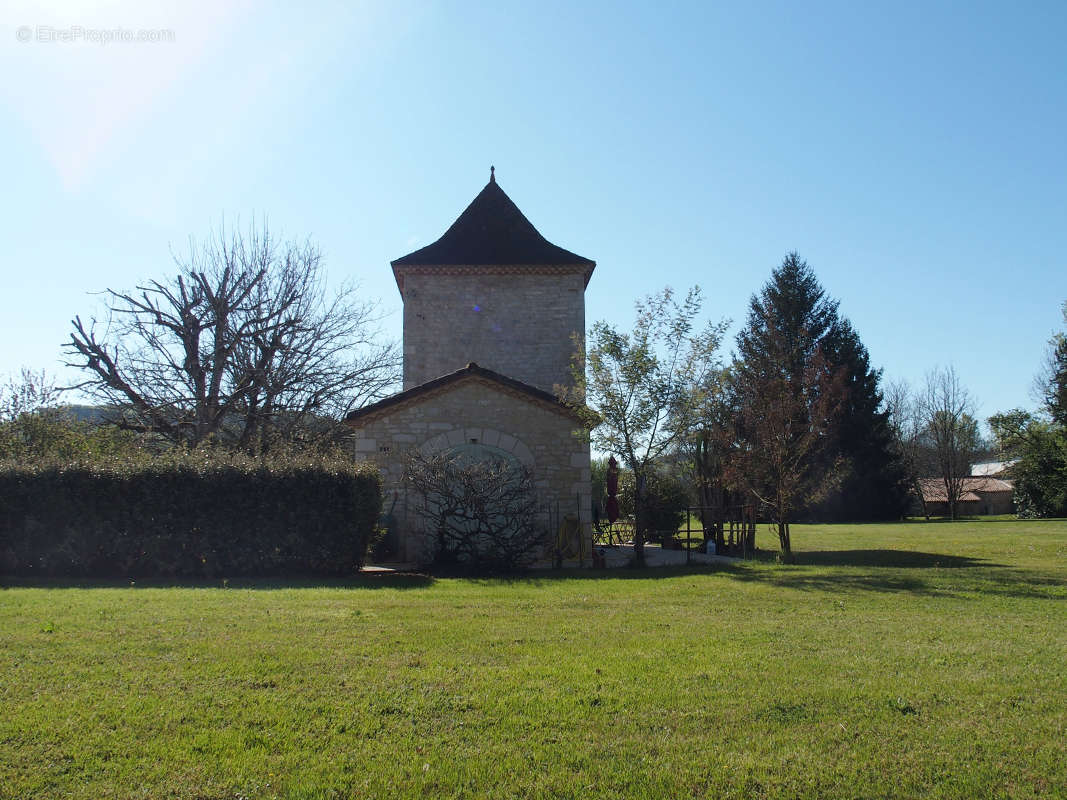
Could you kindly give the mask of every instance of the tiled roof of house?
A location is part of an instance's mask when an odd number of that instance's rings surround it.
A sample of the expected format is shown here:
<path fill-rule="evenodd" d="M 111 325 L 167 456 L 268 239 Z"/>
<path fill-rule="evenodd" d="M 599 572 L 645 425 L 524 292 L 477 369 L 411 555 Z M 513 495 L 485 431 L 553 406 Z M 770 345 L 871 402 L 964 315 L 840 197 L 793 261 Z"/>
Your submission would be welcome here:
<path fill-rule="evenodd" d="M 978 476 L 964 478 L 964 486 L 967 490 L 977 492 L 990 492 L 1013 491 L 1013 482 L 1006 480 L 992 477 Z"/>
<path fill-rule="evenodd" d="M 404 266 L 511 265 L 569 265 L 593 267 L 595 262 L 551 243 L 542 236 L 495 181 L 495 176 L 491 176 L 490 181 L 446 232 L 436 242 L 392 261 L 393 267 Z"/>
<path fill-rule="evenodd" d="M 963 478 L 962 489 L 960 500 L 965 501 L 977 501 L 981 499 L 980 493 L 1012 492 L 1014 486 L 1011 482 L 995 478 L 976 476 Z M 948 498 L 943 480 L 939 478 L 926 478 L 919 481 L 925 502 L 947 502 Z"/>

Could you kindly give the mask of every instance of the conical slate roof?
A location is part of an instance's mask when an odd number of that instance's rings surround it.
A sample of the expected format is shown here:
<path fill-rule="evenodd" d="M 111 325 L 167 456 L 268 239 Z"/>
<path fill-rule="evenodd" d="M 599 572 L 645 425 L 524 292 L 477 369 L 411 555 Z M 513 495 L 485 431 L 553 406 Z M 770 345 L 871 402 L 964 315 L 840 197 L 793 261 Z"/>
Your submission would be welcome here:
<path fill-rule="evenodd" d="M 595 262 L 552 244 L 540 234 L 496 182 L 492 174 L 490 181 L 446 232 L 436 242 L 390 262 L 395 266 L 420 266 L 469 265 L 473 266 L 520 265 L 581 265 L 594 266 Z"/>

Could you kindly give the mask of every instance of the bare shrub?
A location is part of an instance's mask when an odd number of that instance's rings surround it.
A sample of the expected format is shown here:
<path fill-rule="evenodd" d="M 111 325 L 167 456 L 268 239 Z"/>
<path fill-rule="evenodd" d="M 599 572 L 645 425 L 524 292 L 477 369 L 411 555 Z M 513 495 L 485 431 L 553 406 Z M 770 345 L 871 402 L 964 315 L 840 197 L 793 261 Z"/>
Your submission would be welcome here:
<path fill-rule="evenodd" d="M 524 567 L 543 555 L 549 539 L 547 528 L 538 517 L 539 508 L 530 470 L 501 458 L 473 459 L 463 453 L 449 452 L 426 454 L 416 451 L 408 463 L 406 479 L 419 499 L 414 512 L 426 523 L 428 530 L 435 538 L 435 561 L 440 564 L 454 564 L 481 571 L 508 571 Z"/>

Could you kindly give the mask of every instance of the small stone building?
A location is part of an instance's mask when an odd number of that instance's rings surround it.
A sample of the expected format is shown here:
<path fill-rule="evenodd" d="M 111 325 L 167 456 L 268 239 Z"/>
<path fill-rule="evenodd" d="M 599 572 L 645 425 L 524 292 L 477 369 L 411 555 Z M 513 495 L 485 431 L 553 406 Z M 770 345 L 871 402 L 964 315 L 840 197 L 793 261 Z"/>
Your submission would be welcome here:
<path fill-rule="evenodd" d="M 1010 481 L 986 476 L 971 476 L 962 478 L 961 493 L 957 503 L 957 511 L 960 516 L 1000 515 L 1012 513 L 1014 509 L 1013 502 L 1013 485 Z M 944 516 L 949 514 L 948 496 L 943 480 L 939 478 L 928 478 L 919 480 L 926 512 L 933 516 Z"/>
<path fill-rule="evenodd" d="M 570 368 L 576 341 L 584 342 L 585 318 L 584 293 L 596 263 L 546 241 L 500 187 L 492 172 L 488 184 L 437 242 L 391 262 L 403 303 L 403 392 L 349 414 L 357 457 L 380 466 L 385 490 L 385 509 L 393 518 L 399 558 L 420 564 L 432 556 L 432 536 L 421 527 L 403 478 L 413 447 L 426 452 L 452 451 L 490 456 L 520 463 L 531 470 L 541 505 L 550 510 L 545 525 L 568 513 L 579 516 L 586 539 L 590 537 L 590 458 L 588 442 L 575 434 L 581 424 L 576 414 L 556 399 L 555 386 L 571 384 Z"/>

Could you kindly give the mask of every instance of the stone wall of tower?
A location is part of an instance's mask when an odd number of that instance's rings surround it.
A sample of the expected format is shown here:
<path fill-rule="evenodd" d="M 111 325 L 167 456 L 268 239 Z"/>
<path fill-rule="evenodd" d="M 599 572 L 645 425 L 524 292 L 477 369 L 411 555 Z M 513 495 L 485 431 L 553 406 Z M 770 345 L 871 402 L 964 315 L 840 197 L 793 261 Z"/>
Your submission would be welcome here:
<path fill-rule="evenodd" d="M 460 369 L 470 362 L 550 392 L 556 384 L 571 384 L 570 363 L 575 350 L 573 335 L 585 337 L 584 272 L 577 270 L 562 274 L 453 274 L 413 273 L 404 275 L 404 390 Z"/>
<path fill-rule="evenodd" d="M 548 514 L 545 524 L 551 522 L 550 531 L 554 533 L 562 515 L 576 514 L 582 522 L 585 559 L 591 553 L 591 494 L 590 449 L 588 442 L 574 435 L 578 422 L 547 407 L 483 381 L 460 381 L 412 402 L 355 423 L 353 447 L 356 459 L 374 464 L 381 470 L 385 495 L 385 510 L 393 516 L 398 526 L 400 559 L 424 564 L 433 556 L 434 539 L 411 505 L 418 499 L 411 496 L 403 475 L 415 447 L 430 454 L 475 441 L 508 452 L 531 471 L 540 509 Z"/>

